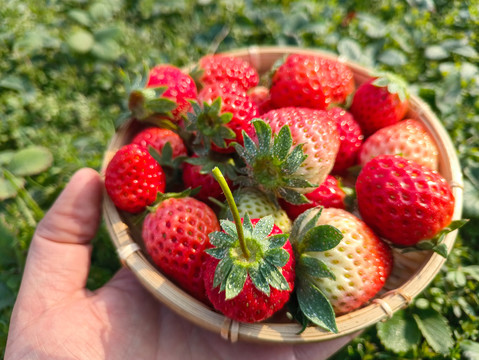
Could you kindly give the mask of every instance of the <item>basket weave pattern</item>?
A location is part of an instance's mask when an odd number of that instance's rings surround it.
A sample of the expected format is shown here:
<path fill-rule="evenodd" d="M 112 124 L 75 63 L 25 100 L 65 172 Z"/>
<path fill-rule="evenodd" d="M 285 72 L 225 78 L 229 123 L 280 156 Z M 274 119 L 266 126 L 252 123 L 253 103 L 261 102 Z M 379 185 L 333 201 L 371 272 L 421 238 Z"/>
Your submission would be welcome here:
<path fill-rule="evenodd" d="M 354 332 L 391 317 L 395 311 L 407 306 L 436 276 L 446 259 L 431 252 L 402 253 L 394 250 L 394 269 L 382 291 L 366 306 L 337 318 L 338 333 L 334 334 L 313 326 L 298 334 L 301 325 L 285 320 L 279 320 L 254 324 L 237 323 L 218 313 L 181 290 L 154 267 L 145 255 L 141 238 L 141 229 L 133 224 L 130 216 L 117 210 L 105 193 L 103 209 L 104 220 L 122 263 L 132 271 L 143 285 L 160 301 L 177 313 L 201 327 L 220 334 L 224 338 L 234 342 L 240 339 L 261 342 L 276 342 L 301 343 L 327 340 Z M 407 117 L 419 120 L 434 139 L 439 150 L 439 171 L 452 187 L 455 200 L 453 220 L 460 219 L 463 199 L 462 174 L 455 150 L 447 133 L 435 115 L 423 101 L 411 94 Z M 229 52 L 228 54 L 243 58 L 251 63 L 261 74 L 269 70 L 278 59 L 290 53 L 301 53 L 314 54 L 337 59 L 334 55 L 317 50 L 292 47 L 250 47 Z M 117 131 L 105 153 L 102 171 L 103 175 L 109 161 L 121 146 L 130 142 L 138 127 L 136 121 L 130 121 Z M 339 59 L 347 64 L 353 72 L 357 86 L 370 78 L 370 70 L 345 60 Z M 450 251 L 456 238 L 456 230 L 446 236 L 444 242 Z"/>

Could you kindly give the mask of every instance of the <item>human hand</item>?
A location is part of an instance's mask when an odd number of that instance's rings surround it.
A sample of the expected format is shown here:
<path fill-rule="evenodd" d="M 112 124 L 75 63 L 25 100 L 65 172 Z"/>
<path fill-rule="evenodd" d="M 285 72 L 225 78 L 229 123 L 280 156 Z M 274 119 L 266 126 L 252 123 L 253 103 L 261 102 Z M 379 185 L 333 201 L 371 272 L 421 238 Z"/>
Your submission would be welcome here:
<path fill-rule="evenodd" d="M 85 288 L 90 266 L 91 247 L 90 242 L 97 230 L 101 217 L 102 182 L 98 173 L 91 169 L 82 169 L 75 174 L 55 203 L 38 226 L 32 240 L 20 289 L 10 323 L 5 359 L 139 359 L 271 359 L 326 359 L 352 339 L 353 335 L 315 344 L 295 345 L 268 345 L 239 342 L 234 344 L 228 343 L 218 335 L 200 328 L 177 315 L 161 304 L 144 289 L 128 269 L 123 268 L 103 287 L 95 291 L 90 291 Z"/>

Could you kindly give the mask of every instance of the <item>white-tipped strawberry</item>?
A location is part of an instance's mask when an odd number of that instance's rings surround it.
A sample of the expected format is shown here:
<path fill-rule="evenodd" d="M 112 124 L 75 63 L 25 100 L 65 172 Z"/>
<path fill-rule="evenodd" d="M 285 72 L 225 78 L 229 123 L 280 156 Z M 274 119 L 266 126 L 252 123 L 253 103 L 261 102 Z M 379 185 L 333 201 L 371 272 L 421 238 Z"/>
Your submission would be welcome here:
<path fill-rule="evenodd" d="M 308 277 L 330 302 L 336 314 L 345 314 L 362 306 L 375 296 L 385 283 L 392 270 L 393 259 L 391 250 L 367 225 L 354 215 L 342 209 L 330 208 L 319 209 L 315 208 L 304 213 L 296 221 L 291 235 L 291 239 L 297 259 L 297 278 Z M 304 231 L 304 226 L 328 225 L 340 231 L 343 237 L 337 246 L 331 248 L 321 252 L 315 251 L 311 248 L 307 249 L 308 236 L 300 236 Z M 310 276 L 315 270 L 319 276 Z"/>
<path fill-rule="evenodd" d="M 377 156 L 389 154 L 394 155 L 400 155 L 405 158 L 425 166 L 433 170 L 437 170 L 438 166 L 438 157 L 439 151 L 432 138 L 418 121 L 413 119 L 406 119 L 390 126 L 380 129 L 370 136 L 363 144 L 359 153 L 359 162 L 362 167 L 373 158 Z"/>
<path fill-rule="evenodd" d="M 270 215 L 274 218 L 274 224 L 278 226 L 284 233 L 289 233 L 292 226 L 292 222 L 285 211 L 281 208 L 274 204 L 274 202 L 270 201 L 266 195 L 256 188 L 242 188 L 235 193 L 235 200 L 240 214 L 248 213 L 251 218 L 261 218 Z"/>
<path fill-rule="evenodd" d="M 327 111 L 290 107 L 271 110 L 261 117 L 271 126 L 273 133 L 279 133 L 280 129 L 285 126 L 289 126 L 291 133 L 293 145 L 297 145 L 301 144 L 303 152 L 307 156 L 297 171 L 306 180 L 319 186 L 325 179 L 332 169 L 340 146 L 340 139 L 337 126 Z M 301 190 L 304 193 L 314 190 L 310 188 Z"/>
<path fill-rule="evenodd" d="M 244 133 L 244 147 L 236 143 L 235 148 L 246 165 L 241 170 L 244 175 L 237 178 L 242 186 L 257 187 L 269 197 L 273 202 L 277 203 L 277 198 L 281 198 L 293 204 L 299 204 L 309 202 L 303 194 L 311 191 L 323 182 L 332 167 L 339 145 L 339 140 L 336 125 L 328 121 L 326 112 L 306 109 L 295 109 L 291 108 L 268 112 L 265 116 L 266 121 L 259 119 L 253 120 L 257 141 L 253 141 L 248 135 Z"/>

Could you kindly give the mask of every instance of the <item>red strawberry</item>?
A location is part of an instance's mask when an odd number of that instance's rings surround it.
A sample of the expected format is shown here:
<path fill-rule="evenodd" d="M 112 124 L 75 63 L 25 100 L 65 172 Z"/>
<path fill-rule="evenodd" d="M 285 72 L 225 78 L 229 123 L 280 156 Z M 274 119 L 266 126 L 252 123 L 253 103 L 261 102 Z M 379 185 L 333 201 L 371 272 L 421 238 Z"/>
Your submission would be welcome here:
<path fill-rule="evenodd" d="M 148 82 L 146 86 L 148 88 L 167 86 L 166 90 L 162 95 L 163 97 L 171 99 L 177 103 L 177 107 L 171 112 L 175 120 L 180 120 L 182 115 L 186 114 L 190 107 L 189 100 L 196 100 L 197 94 L 197 90 L 196 85 L 192 77 L 185 73 L 180 69 L 172 65 L 162 64 L 154 67 L 150 70 Z"/>
<path fill-rule="evenodd" d="M 182 176 L 184 187 L 193 189 L 202 186 L 199 191 L 194 197 L 202 201 L 207 202 L 209 197 L 223 201 L 224 199 L 223 192 L 220 186 L 211 173 L 211 169 L 213 166 L 213 161 L 207 158 L 202 158 L 195 155 L 191 158 L 183 163 L 183 171 Z M 228 185 L 232 186 L 231 180 L 227 179 Z"/>
<path fill-rule="evenodd" d="M 379 130 L 370 136 L 363 144 L 359 154 L 359 163 L 363 166 L 373 158 L 379 155 L 390 154 L 397 154 L 415 162 L 428 167 L 433 170 L 437 170 L 438 166 L 438 156 L 439 152 L 432 138 L 418 121 L 413 119 L 407 119 Z"/>
<path fill-rule="evenodd" d="M 359 125 L 348 111 L 338 107 L 335 107 L 328 110 L 328 113 L 337 124 L 340 138 L 340 146 L 337 154 L 332 172 L 338 174 L 343 174 L 347 169 L 356 164 L 359 151 L 363 142 L 364 136 Z"/>
<path fill-rule="evenodd" d="M 279 133 L 282 127 L 288 125 L 290 129 L 293 142 L 293 146 L 301 144 L 304 153 L 307 157 L 302 164 L 298 172 L 304 179 L 314 184 L 318 185 L 322 183 L 333 167 L 334 163 L 340 144 L 339 134 L 337 128 L 326 111 L 302 108 L 289 107 L 272 110 L 262 116 L 266 123 L 270 125 L 273 133 Z M 314 188 L 304 188 L 301 192 L 310 192 Z M 271 178 L 271 175 L 264 176 Z"/>
<path fill-rule="evenodd" d="M 199 66 L 203 73 L 199 80 L 204 86 L 218 83 L 222 83 L 230 85 L 235 84 L 247 91 L 246 90 L 257 85 L 259 81 L 259 76 L 255 68 L 254 68 L 246 61 L 240 58 L 217 54 L 219 55 L 208 55 L 199 60 Z"/>
<path fill-rule="evenodd" d="M 187 292 L 199 300 L 207 302 L 202 275 L 202 264 L 207 256 L 204 251 L 209 245 L 208 234 L 220 229 L 217 217 L 211 208 L 202 202 L 190 197 L 170 198 L 163 201 L 156 206 L 153 212 L 149 213 L 144 220 L 142 234 L 146 250 L 156 266 L 167 276 Z"/>
<path fill-rule="evenodd" d="M 215 308 L 233 320 L 250 323 L 265 320 L 281 309 L 289 299 L 294 286 L 294 257 L 291 245 L 288 240 L 289 235 L 283 233 L 274 223 L 273 216 L 268 216 L 261 219 L 250 220 L 248 213 L 242 220 L 234 204 L 234 199 L 220 171 L 216 167 L 212 172 L 225 193 L 235 222 L 224 220 L 220 223 L 223 230 L 210 234 L 210 242 L 214 247 L 205 251 L 211 256 L 206 258 L 203 270 L 205 288 L 209 299 Z"/>
<path fill-rule="evenodd" d="M 320 249 L 325 246 L 316 245 L 311 249 L 309 232 L 300 229 L 306 236 L 291 234 L 291 240 L 297 255 L 297 273 L 308 273 L 312 282 L 330 302 L 337 315 L 345 314 L 362 306 L 375 296 L 384 285 L 392 270 L 393 262 L 392 252 L 386 243 L 379 239 L 377 235 L 362 221 L 352 214 L 342 209 L 332 208 L 312 209 L 302 215 L 298 220 L 297 228 L 302 229 L 309 222 L 313 221 L 316 226 L 326 225 L 342 233 L 342 238 L 337 246 L 332 248 Z M 327 232 L 319 232 L 318 241 Z M 314 263 L 318 267 L 315 271 Z M 297 289 L 301 294 L 301 288 Z"/>
<path fill-rule="evenodd" d="M 233 86 L 228 88 L 218 84 L 215 84 L 204 87 L 200 92 L 198 96 L 198 101 L 210 104 L 219 97 L 221 98 L 222 102 L 220 114 L 231 113 L 232 117 L 230 121 L 225 124 L 229 129 L 233 130 L 235 137 L 231 139 L 225 139 L 226 143 L 226 148 L 219 147 L 213 143 L 213 150 L 223 153 L 229 153 L 234 152 L 234 148 L 228 146 L 233 142 L 237 142 L 243 145 L 243 130 L 248 133 L 252 133 L 252 127 L 251 120 L 258 115 L 258 111 L 257 107 L 247 95 L 246 92 Z"/>
<path fill-rule="evenodd" d="M 411 246 L 425 239 L 431 239 L 442 229 L 450 224 L 454 210 L 454 198 L 450 186 L 440 174 L 412 161 L 397 155 L 381 155 L 374 158 L 363 167 L 356 181 L 356 191 L 359 210 L 363 220 L 381 236 L 398 245 Z"/>
<path fill-rule="evenodd" d="M 320 109 L 325 109 L 334 104 L 344 103 L 346 99 L 354 90 L 354 81 L 352 71 L 344 64 L 336 60 L 321 57 L 313 55 L 297 54 L 293 54 L 288 56 L 286 60 L 277 70 L 273 75 L 271 89 L 270 88 L 272 106 L 277 108 L 290 106 Z"/>
<path fill-rule="evenodd" d="M 119 149 L 112 158 L 107 167 L 105 173 L 105 185 L 107 193 L 115 205 L 121 210 L 133 213 L 137 213 L 142 211 L 154 202 L 157 197 L 158 192 L 164 192 L 166 183 L 165 176 L 162 168 L 148 152 L 147 148 L 134 144 L 128 144 Z"/>
<path fill-rule="evenodd" d="M 360 125 L 365 135 L 368 136 L 381 128 L 394 124 L 403 119 L 407 111 L 408 107 L 406 84 L 396 76 L 388 75 L 370 80 L 362 84 L 356 91 L 354 95 L 350 110 L 354 118 Z"/>
<path fill-rule="evenodd" d="M 174 158 L 178 156 L 186 156 L 187 152 L 186 148 L 180 136 L 174 132 L 168 129 L 161 128 L 155 127 L 149 127 L 142 130 L 137 134 L 136 134 L 131 143 L 139 145 L 148 148 L 149 144 L 161 154 L 163 148 L 166 143 L 170 143 L 172 150 L 172 157 Z"/>
<path fill-rule="evenodd" d="M 306 198 L 311 202 L 307 204 L 296 205 L 283 201 L 281 203 L 282 208 L 286 211 L 289 217 L 293 220 L 297 218 L 301 214 L 307 210 L 314 207 L 321 206 L 327 208 L 331 207 L 345 209 L 345 202 L 346 194 L 340 186 L 338 181 L 335 177 L 328 175 L 322 184 L 310 193 L 305 194 Z"/>
<path fill-rule="evenodd" d="M 262 115 L 272 109 L 270 98 L 270 93 L 268 88 L 264 86 L 257 86 L 248 90 L 248 95 L 251 99 L 256 105 L 258 109 L 258 115 Z"/>

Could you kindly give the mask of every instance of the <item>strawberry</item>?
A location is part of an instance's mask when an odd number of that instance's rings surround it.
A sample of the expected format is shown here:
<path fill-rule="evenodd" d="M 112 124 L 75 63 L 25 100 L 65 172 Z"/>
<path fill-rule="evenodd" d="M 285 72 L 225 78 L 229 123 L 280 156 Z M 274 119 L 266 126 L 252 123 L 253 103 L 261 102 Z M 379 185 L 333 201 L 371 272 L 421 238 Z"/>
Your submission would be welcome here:
<path fill-rule="evenodd" d="M 366 140 L 361 148 L 359 155 L 359 163 L 363 166 L 373 158 L 379 155 L 390 154 L 395 154 L 400 155 L 415 162 L 428 167 L 433 170 L 437 170 L 438 166 L 438 156 L 439 152 L 434 141 L 421 124 L 417 120 L 411 119 L 406 119 L 395 124 L 388 126 L 377 131 Z"/>
<path fill-rule="evenodd" d="M 161 154 L 164 147 L 166 143 L 169 143 L 172 149 L 172 157 L 174 158 L 180 156 L 186 156 L 187 152 L 186 148 L 180 136 L 171 130 L 157 127 L 149 127 L 142 130 L 135 135 L 131 143 L 136 144 L 148 148 L 150 145 Z"/>
<path fill-rule="evenodd" d="M 270 92 L 272 105 L 276 108 L 293 106 L 296 107 L 304 107 L 318 109 L 326 109 L 333 104 L 345 103 L 346 99 L 354 90 L 354 80 L 352 71 L 344 64 L 336 60 L 313 55 L 297 54 L 290 54 L 283 64 L 277 69 L 273 76 Z"/>
<path fill-rule="evenodd" d="M 327 208 L 331 207 L 345 209 L 346 207 L 345 201 L 346 195 L 345 191 L 341 187 L 338 180 L 330 174 L 322 184 L 310 193 L 305 194 L 306 197 L 311 203 L 296 205 L 283 201 L 282 200 L 281 205 L 291 219 L 296 219 L 301 214 L 307 210 L 314 207 L 321 206 Z"/>
<path fill-rule="evenodd" d="M 270 97 L 270 93 L 268 88 L 264 86 L 257 86 L 248 90 L 248 95 L 251 99 L 256 105 L 258 109 L 258 115 L 261 115 L 267 112 L 273 108 L 271 104 Z"/>
<path fill-rule="evenodd" d="M 249 136 L 245 136 L 244 147 L 236 145 L 237 152 L 243 159 L 246 165 L 243 171 L 246 175 L 238 180 L 245 186 L 257 186 L 272 199 L 278 197 L 292 203 L 305 203 L 309 201 L 300 194 L 309 192 L 322 183 L 332 168 L 340 143 L 336 125 L 331 121 L 326 111 L 291 107 L 272 110 L 262 116 L 264 121 L 259 120 L 254 121 L 257 139 L 257 145 Z"/>
<path fill-rule="evenodd" d="M 210 246 L 208 236 L 212 232 L 220 230 L 217 217 L 211 208 L 202 202 L 188 196 L 176 198 L 165 195 L 165 199 L 154 206 L 150 213 L 145 218 L 142 229 L 142 235 L 146 250 L 155 265 L 167 276 L 187 292 L 197 299 L 208 303 L 203 283 L 202 264 L 207 256 L 204 250 Z"/>
<path fill-rule="evenodd" d="M 136 144 L 127 144 L 120 148 L 114 155 L 110 161 L 105 171 L 105 186 L 107 193 L 115 205 L 121 210 L 133 213 L 139 213 L 154 202 L 157 197 L 158 192 L 164 192 L 166 184 L 165 174 L 162 168 L 148 152 L 147 149 Z"/>
<path fill-rule="evenodd" d="M 189 100 L 195 100 L 197 96 L 197 90 L 196 85 L 192 77 L 185 73 L 180 69 L 172 65 L 166 64 L 160 64 L 162 65 L 157 65 L 150 70 L 149 77 L 146 87 L 148 88 L 167 87 L 162 96 L 175 101 L 177 106 L 172 111 L 173 118 L 179 120 L 189 110 L 190 106 Z"/>
<path fill-rule="evenodd" d="M 338 107 L 334 107 L 328 110 L 328 113 L 337 125 L 340 138 L 340 146 L 337 154 L 332 172 L 338 174 L 344 174 L 347 169 L 356 164 L 359 151 L 363 142 L 364 136 L 359 125 L 348 111 Z"/>
<path fill-rule="evenodd" d="M 227 88 L 219 84 L 214 84 L 205 87 L 201 90 L 198 96 L 198 100 L 203 103 L 204 102 L 211 105 L 217 97 L 221 98 L 221 102 L 220 115 L 228 112 L 232 114 L 231 120 L 225 124 L 230 129 L 234 132 L 234 137 L 225 139 L 226 147 L 220 147 L 213 142 L 213 149 L 218 152 L 225 153 L 229 153 L 234 152 L 234 148 L 228 146 L 233 142 L 237 142 L 243 145 L 243 130 L 248 133 L 252 132 L 251 120 L 258 115 L 258 110 L 256 105 L 249 97 L 244 90 L 239 89 L 234 86 Z"/>
<path fill-rule="evenodd" d="M 293 245 L 297 259 L 297 273 L 298 279 L 303 276 L 301 285 L 298 282 L 298 295 L 302 296 L 304 291 L 303 286 L 316 287 L 329 301 L 337 315 L 345 314 L 362 306 L 375 296 L 384 285 L 392 270 L 393 262 L 392 252 L 388 245 L 383 241 L 362 221 L 352 214 L 342 209 L 332 208 L 321 209 L 315 208 L 309 210 L 296 220 L 291 236 L 291 241 Z M 339 231 L 342 235 L 338 244 L 333 247 L 322 239 L 328 233 Z M 312 232 L 307 229 L 313 225 L 318 226 Z M 315 234 L 318 242 L 312 242 Z"/>
<path fill-rule="evenodd" d="M 294 286 L 294 257 L 291 245 L 288 239 L 289 234 L 282 234 L 281 230 L 275 225 L 271 216 L 260 219 L 250 219 L 248 213 L 242 220 L 234 204 L 233 196 L 217 168 L 212 171 L 225 192 L 235 223 L 228 220 L 221 221 L 222 231 L 213 232 L 210 236 L 210 242 L 215 247 L 205 250 L 210 256 L 206 258 L 203 269 L 205 289 L 209 299 L 215 309 L 232 319 L 241 322 L 251 323 L 265 320 L 284 307 L 289 298 Z"/>
<path fill-rule="evenodd" d="M 450 224 L 454 210 L 454 198 L 450 187 L 446 180 L 438 173 L 426 167 L 398 155 L 381 155 L 374 158 L 363 167 L 356 181 L 356 188 L 358 207 L 363 220 L 379 235 L 397 245 L 406 246 L 414 245 L 425 239 L 431 239 L 442 229 Z"/>
<path fill-rule="evenodd" d="M 248 213 L 251 218 L 261 218 L 270 215 L 274 218 L 274 225 L 278 226 L 283 233 L 289 233 L 292 226 L 292 222 L 285 211 L 269 200 L 267 196 L 258 189 L 249 187 L 251 188 L 242 188 L 235 193 L 235 200 L 238 210 L 241 215 Z"/>
<path fill-rule="evenodd" d="M 207 156 L 201 157 L 197 155 L 194 155 L 183 163 L 183 169 L 182 178 L 184 187 L 189 188 L 194 188 L 201 187 L 198 192 L 194 197 L 202 201 L 207 202 L 209 198 L 213 198 L 223 202 L 224 199 L 223 192 L 220 186 L 211 173 L 212 168 L 216 166 L 220 167 L 225 174 L 229 187 L 233 186 L 232 182 L 229 178 L 234 178 L 235 175 L 233 167 L 228 161 L 221 162 L 220 159 L 213 159 Z"/>
<path fill-rule="evenodd" d="M 255 68 L 251 66 L 248 62 L 240 58 L 231 56 L 216 54 L 218 55 L 208 55 L 200 59 L 199 63 L 199 67 L 203 72 L 199 80 L 202 85 L 205 86 L 217 83 L 222 83 L 228 86 L 235 85 L 246 90 L 257 85 L 259 81 L 259 76 Z"/>
<path fill-rule="evenodd" d="M 354 95 L 351 106 L 349 110 L 355 119 L 360 125 L 366 137 L 368 136 L 381 128 L 394 124 L 403 119 L 408 109 L 408 96 L 405 82 L 396 75 L 388 74 L 384 74 L 381 76 L 370 80 L 360 85 Z"/>

